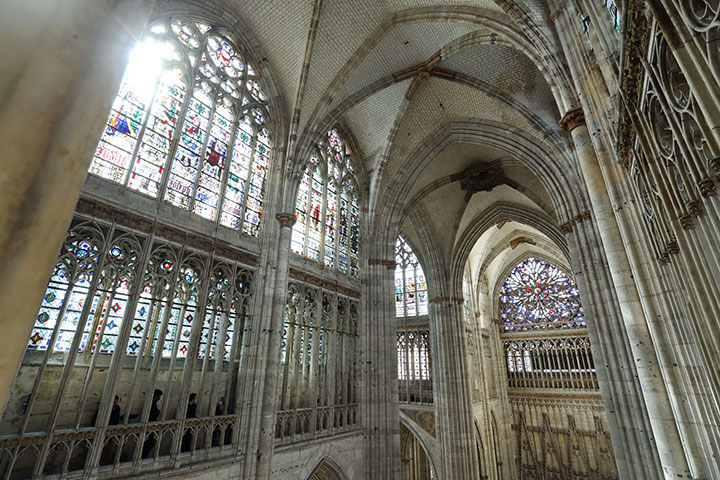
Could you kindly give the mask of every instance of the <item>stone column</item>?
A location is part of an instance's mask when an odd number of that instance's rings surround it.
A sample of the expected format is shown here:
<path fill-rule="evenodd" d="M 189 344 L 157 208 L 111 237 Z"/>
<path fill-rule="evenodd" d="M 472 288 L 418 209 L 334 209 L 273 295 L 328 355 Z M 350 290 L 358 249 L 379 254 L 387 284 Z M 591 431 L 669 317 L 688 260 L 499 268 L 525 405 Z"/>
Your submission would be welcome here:
<path fill-rule="evenodd" d="M 368 262 L 367 272 L 363 280 L 361 322 L 359 330 L 358 369 L 359 399 L 362 425 L 365 430 L 366 445 L 365 456 L 365 470 L 363 478 L 378 479 L 400 478 L 401 472 L 400 427 L 398 387 L 396 329 L 396 320 L 393 300 L 394 296 L 394 283 L 393 274 L 395 267 L 395 261 L 379 258 L 370 258 Z"/>
<path fill-rule="evenodd" d="M 658 359 L 641 304 L 623 242 L 610 202 L 607 189 L 585 122 L 584 115 L 580 108 L 567 112 L 561 121 L 563 128 L 571 134 L 579 161 L 610 270 L 614 286 L 619 302 L 627 337 L 629 341 L 652 430 L 663 470 L 666 478 L 688 478 L 691 473 L 683 451 L 683 446 L 677 427 Z"/>
<path fill-rule="evenodd" d="M 271 471 L 271 461 L 273 449 L 278 396 L 277 391 L 278 380 L 280 375 L 280 357 L 283 334 L 283 324 L 289 268 L 290 245 L 292 233 L 292 227 L 296 220 L 294 213 L 278 213 L 276 217 L 280 225 L 276 271 L 270 321 L 268 345 L 265 355 L 264 379 L 263 388 L 259 438 L 257 452 L 257 479 L 269 479 Z"/>
<path fill-rule="evenodd" d="M 471 479 L 480 478 L 479 466 L 476 451 L 476 435 L 474 426 L 471 395 L 469 383 L 470 379 L 467 366 L 467 350 L 463 309 L 464 298 L 437 297 L 429 300 L 431 308 L 431 342 L 435 342 L 437 354 L 434 358 L 433 380 L 434 396 L 438 417 L 438 431 L 443 451 L 444 478 L 453 479 Z"/>
<path fill-rule="evenodd" d="M 0 82 L 0 141 L 5 168 L 0 176 L 0 335 L 0 416 L 3 411 L 37 313 L 58 248 L 66 231 L 93 154 L 124 71 L 132 45 L 146 27 L 154 0 L 130 0 L 119 2 L 112 0 L 67 0 L 60 2 L 38 0 L 30 2 L 5 2 L 0 20 L 0 37 L 8 47 L 3 58 L 3 78 Z"/>

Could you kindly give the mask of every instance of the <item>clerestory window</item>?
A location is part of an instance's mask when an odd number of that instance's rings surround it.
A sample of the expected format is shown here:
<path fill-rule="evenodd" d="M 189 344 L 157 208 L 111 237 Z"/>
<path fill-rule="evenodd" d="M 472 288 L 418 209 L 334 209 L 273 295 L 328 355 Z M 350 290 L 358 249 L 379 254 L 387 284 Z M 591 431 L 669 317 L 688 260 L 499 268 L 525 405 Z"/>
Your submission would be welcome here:
<path fill-rule="evenodd" d="M 243 52 L 224 29 L 178 17 L 156 22 L 134 49 L 89 170 L 93 174 L 113 181 L 151 197 L 161 197 L 165 202 L 251 236 L 257 236 L 263 209 L 265 184 L 271 148 L 266 97 L 260 85 L 260 75 Z"/>

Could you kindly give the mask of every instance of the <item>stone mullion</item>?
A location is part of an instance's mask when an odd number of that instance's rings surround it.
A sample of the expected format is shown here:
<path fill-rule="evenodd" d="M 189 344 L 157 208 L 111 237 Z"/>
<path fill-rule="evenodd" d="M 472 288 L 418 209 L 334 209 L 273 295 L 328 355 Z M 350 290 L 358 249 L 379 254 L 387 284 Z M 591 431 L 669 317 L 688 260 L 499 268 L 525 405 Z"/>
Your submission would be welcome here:
<path fill-rule="evenodd" d="M 223 211 L 224 199 L 227 188 L 227 181 L 230 172 L 232 161 L 232 156 L 234 151 L 238 133 L 240 120 L 240 115 L 232 108 L 233 117 L 232 124 L 229 133 L 229 139 L 224 160 L 225 165 L 220 176 L 220 188 L 218 192 L 218 199 L 217 214 L 214 222 L 216 226 L 221 225 L 221 216 Z M 241 234 L 244 220 L 245 196 L 248 192 L 250 188 L 246 188 L 243 197 L 243 203 L 241 206 L 238 230 Z M 257 135 L 253 136 L 253 147 L 255 148 Z M 252 171 L 249 167 L 248 173 L 251 178 Z M 241 89 L 245 89 L 245 82 L 243 82 Z M 253 158 L 254 156 L 254 148 L 253 149 Z"/>
<path fill-rule="evenodd" d="M 325 245 L 326 223 L 327 194 L 329 185 L 330 175 L 324 152 L 321 152 L 321 159 L 325 160 L 324 165 L 325 174 L 323 177 L 323 190 L 321 199 L 320 226 L 319 255 L 318 264 L 325 265 Z M 337 252 L 335 252 L 333 258 L 337 258 Z M 336 202 L 337 200 L 337 186 L 336 184 Z M 337 263 L 332 267 L 337 269 Z"/>
<path fill-rule="evenodd" d="M 301 346 L 304 338 L 304 319 L 306 312 L 305 296 L 307 292 L 307 286 L 303 290 L 302 314 L 298 316 L 296 323 L 293 327 L 294 331 L 294 340 L 291 351 L 291 355 L 287 357 L 290 367 L 290 374 L 288 386 L 289 396 L 289 410 L 296 410 L 298 407 L 298 402 L 297 395 L 298 387 L 301 356 Z"/>
<path fill-rule="evenodd" d="M 181 380 L 181 385 L 176 414 L 177 419 L 184 421 L 186 414 L 186 405 L 185 401 L 188 397 L 188 393 L 194 373 L 204 321 L 207 311 L 207 307 L 209 284 L 209 276 L 214 260 L 214 251 L 205 261 L 203 266 L 205 275 L 201 276 L 204 280 L 199 289 L 196 313 L 191 330 L 187 353 L 184 359 Z M 179 445 L 180 439 L 177 435 L 173 442 Z M 178 330 L 178 338 L 180 333 Z"/>
<path fill-rule="evenodd" d="M 156 343 L 148 378 L 146 382 L 146 395 L 141 416 L 143 420 L 148 414 L 152 397 L 149 393 L 153 388 L 157 380 L 157 376 L 162 358 L 162 354 L 168 325 L 172 312 L 174 293 L 176 291 L 179 273 L 173 276 L 170 282 L 169 297 L 166 305 Z M 161 418 L 164 418 L 166 412 L 164 404 L 161 413 Z M 154 336 L 153 331 L 148 331 L 151 343 Z M 182 258 L 185 250 L 183 246 L 180 252 L 179 258 Z M 175 335 L 180 336 L 180 325 Z M 170 398 L 168 389 L 166 398 Z M 180 265 L 177 269 L 180 270 Z"/>
<path fill-rule="evenodd" d="M 323 291 L 320 289 L 316 306 L 315 318 L 310 327 L 313 341 L 312 343 L 311 362 L 309 367 L 308 376 L 307 402 L 308 407 L 312 409 L 310 416 L 310 425 L 309 432 L 315 432 L 317 424 L 317 419 L 318 397 L 320 394 L 320 384 L 319 380 L 320 376 L 319 353 L 321 342 L 319 333 L 320 329 L 319 325 L 323 323 L 323 312 L 322 303 Z"/>
<path fill-rule="evenodd" d="M 717 129 L 720 125 L 720 110 L 717 106 L 720 102 L 720 74 L 708 64 L 705 57 L 701 52 L 697 42 L 703 42 L 703 38 L 687 32 L 685 25 L 675 23 L 681 15 L 675 8 L 676 0 L 651 0 L 646 3 L 654 17 L 658 18 L 658 24 L 671 51 L 684 74 L 693 93 L 703 113 L 712 133 L 712 137 L 706 139 L 716 156 L 720 153 L 720 133 Z M 688 34 L 692 35 L 689 39 Z"/>
<path fill-rule="evenodd" d="M 244 353 L 244 346 L 246 342 L 246 331 L 249 327 L 246 315 L 246 311 L 248 300 L 244 292 L 238 292 L 239 300 L 235 301 L 235 283 L 241 267 L 236 265 L 233 274 L 233 295 L 229 297 L 228 329 L 232 314 L 234 311 L 234 330 L 228 363 L 228 377 L 226 381 L 226 398 L 228 402 L 228 406 L 232 403 L 235 414 L 241 414 L 241 409 L 240 398 L 237 394 L 236 390 L 240 383 L 239 378 L 242 370 L 245 365 L 243 361 Z M 255 283 L 255 276 L 253 275 L 251 287 L 254 291 Z M 236 430 L 239 426 L 240 425 L 236 425 Z"/>
<path fill-rule="evenodd" d="M 87 361 L 91 353 L 91 346 L 96 345 L 94 353 L 91 358 L 85 377 L 85 381 L 83 387 L 77 407 L 77 411 L 74 426 L 75 429 L 79 428 L 87 400 L 87 396 L 95 371 L 96 364 L 98 359 L 101 354 L 100 349 L 110 309 L 113 303 L 119 282 L 113 278 L 111 294 L 107 302 L 107 308 L 104 307 L 105 303 L 106 291 L 103 295 L 96 308 L 96 312 L 101 312 L 101 319 L 96 317 L 90 329 L 88 341 L 85 350 L 85 360 Z M 93 338 L 96 331 L 98 322 L 101 322 L 100 331 L 96 340 Z"/>
<path fill-rule="evenodd" d="M 708 288 L 707 282 L 699 282 L 699 278 L 707 277 L 705 260 L 697 258 L 698 253 L 704 251 L 704 244 L 699 243 L 695 235 L 684 228 L 679 228 L 678 220 L 669 222 L 675 236 L 674 240 L 678 243 L 677 248 L 683 252 L 680 261 L 686 274 L 681 276 L 686 282 L 693 286 L 697 293 L 697 297 L 702 307 L 702 316 L 709 318 L 716 318 L 720 315 L 716 290 Z M 653 183 L 659 187 L 660 191 L 659 199 L 664 206 L 670 204 L 672 209 L 670 213 L 675 220 L 683 215 L 682 205 L 675 195 L 671 194 L 674 190 L 668 182 L 667 176 L 657 170 L 657 162 L 648 163 L 648 169 Z M 711 328 L 709 334 L 715 336 L 715 329 Z M 715 341 L 720 342 L 720 335 Z M 669 245 L 666 245 L 666 249 L 670 250 Z M 673 250 L 668 252 L 672 254 Z"/>
<path fill-rule="evenodd" d="M 146 114 L 137 137 L 137 139 L 131 153 L 128 168 L 121 183 L 125 187 L 127 188 L 130 179 L 132 175 L 132 171 L 135 165 L 140 146 L 141 146 L 144 134 L 147 128 L 147 125 L 151 116 L 151 112 L 154 102 L 162 84 L 162 72 L 157 80 L 150 99 L 147 105 Z M 159 191 L 159 195 L 163 192 Z"/>
<path fill-rule="evenodd" d="M 19 431 L 20 438 L 25 434 L 28 424 L 45 370 L 49 361 L 59 334 L 61 324 L 68 308 L 72 291 L 75 287 L 75 281 L 71 278 L 67 286 L 66 292 L 56 318 L 56 322 L 47 347 L 44 353 L 43 360 L 36 374 L 24 414 L 21 421 L 21 425 Z"/>
<path fill-rule="evenodd" d="M 187 304 L 188 298 L 184 297 L 181 300 L 181 304 L 177 319 L 176 331 L 173 339 L 173 343 L 170 355 L 170 360 L 168 368 L 167 380 L 165 387 L 165 392 L 170 392 L 173 384 L 173 378 L 175 367 L 178 358 L 177 355 L 179 348 L 183 323 L 185 320 L 185 314 L 187 310 Z M 163 415 L 167 413 L 170 398 L 169 395 L 164 395 L 161 411 Z M 175 292 L 172 293 L 174 299 Z"/>
<path fill-rule="evenodd" d="M 407 291 L 407 280 L 406 269 L 407 265 L 404 257 L 401 265 L 402 273 L 402 302 L 404 315 L 403 316 L 404 342 L 404 349 L 405 359 L 404 366 L 406 373 L 405 377 L 406 389 L 405 387 L 406 393 L 405 401 L 410 403 L 411 385 L 412 377 L 410 367 L 411 362 L 410 355 L 411 348 L 409 339 L 408 320 Z"/>
<path fill-rule="evenodd" d="M 207 152 L 207 148 L 211 134 L 211 130 L 215 119 L 215 115 L 219 98 L 219 93 L 214 91 L 208 119 L 207 128 L 198 161 L 198 169 L 195 175 L 195 178 L 192 185 L 192 189 L 188 207 L 186 209 L 192 213 L 196 202 L 197 192 L 199 187 L 199 183 L 202 177 L 203 169 Z"/>
<path fill-rule="evenodd" d="M 210 321 L 208 327 L 208 335 L 204 354 L 202 358 L 199 387 L 196 388 L 198 392 L 204 393 L 207 381 L 209 365 L 211 353 L 213 336 L 218 320 L 218 316 L 220 322 L 224 322 L 224 312 L 219 311 L 219 298 L 213 298 L 204 319 L 203 317 L 203 325 L 207 319 L 209 312 L 210 316 Z M 214 416 L 215 409 L 212 407 L 215 406 L 213 389 L 211 389 L 211 393 L 207 406 L 207 414 L 202 416 Z M 222 365 L 222 359 L 218 360 L 217 354 L 215 354 L 215 366 Z M 202 413 L 204 400 L 203 399 L 199 409 Z M 210 279 L 212 274 L 210 271 L 208 275 Z M 202 342 L 202 331 L 200 341 Z"/>
<path fill-rule="evenodd" d="M 232 302 L 235 292 L 235 284 L 234 280 L 236 275 L 237 265 L 233 265 L 231 273 L 231 282 L 224 302 L 220 302 L 222 306 L 221 320 L 219 326 L 216 338 L 215 361 L 211 387 L 210 405 L 216 405 L 217 400 L 220 396 L 225 398 L 224 407 L 224 415 L 230 414 L 230 401 L 228 393 L 228 382 L 222 385 L 221 378 L 224 362 L 226 343 L 225 338 L 227 334 L 228 327 L 230 320 L 230 314 L 232 307 Z M 232 357 L 228 363 L 228 377 L 233 376 L 232 367 Z M 208 343 L 212 341 L 212 330 Z M 231 412 L 237 415 L 240 413 L 235 411 Z M 234 336 L 239 333 L 235 332 Z M 221 388 L 223 393 L 220 393 Z"/>
<path fill-rule="evenodd" d="M 96 473 L 100 456 L 104 446 L 105 429 L 108 423 L 112 405 L 110 399 L 114 397 L 114 393 L 122 366 L 127 355 L 126 350 L 139 299 L 144 288 L 145 274 L 153 247 L 154 225 L 153 229 L 145 239 L 129 292 L 125 310 L 116 341 L 115 350 L 112 355 L 97 414 L 96 423 L 98 431 L 93 440 L 86 462 L 86 473 L 91 476 Z M 130 401 L 125 414 L 124 425 L 128 422 L 130 407 Z"/>
<path fill-rule="evenodd" d="M 295 328 L 297 321 L 298 314 L 297 309 L 294 305 L 291 305 L 291 314 L 288 314 L 287 333 L 285 339 L 285 360 L 283 368 L 283 378 L 281 386 L 281 399 L 280 410 L 288 410 L 291 408 L 290 401 L 290 394 L 292 386 L 290 379 L 292 371 L 292 359 L 294 355 L 295 335 Z"/>
<path fill-rule="evenodd" d="M 697 198 L 703 196 L 699 186 L 703 178 L 702 172 L 704 168 L 699 158 L 692 153 L 696 151 L 686 137 L 684 128 L 680 128 L 679 123 L 682 119 L 678 119 L 675 111 L 664 97 L 656 71 L 652 67 L 645 58 L 641 56 L 646 72 L 647 77 L 656 93 L 657 99 L 670 126 L 673 134 L 673 140 L 681 150 L 680 154 L 681 160 L 690 171 L 692 179 L 687 179 L 685 169 L 677 168 L 688 193 L 695 193 L 690 198 Z M 698 215 L 702 224 L 710 223 L 710 232 L 715 232 L 720 229 L 717 206 L 715 202 L 708 202 L 713 214 L 709 215 Z M 720 248 L 715 235 L 708 232 L 708 225 L 703 225 L 702 231 L 706 242 L 716 248 Z M 676 208 L 680 210 L 676 218 L 681 219 L 688 215 L 689 206 L 687 201 L 684 205 L 680 199 L 680 205 Z M 712 256 L 705 261 L 715 266 L 714 270 L 717 279 L 718 273 L 718 261 L 717 256 Z M 679 186 L 673 185 L 672 191 L 676 190 Z M 665 180 L 666 175 L 661 175 Z"/>
<path fill-rule="evenodd" d="M 78 352 L 83 333 L 95 296 L 97 287 L 106 261 L 108 246 L 115 230 L 115 223 L 113 223 L 106 235 L 100 248 L 100 253 L 95 267 L 95 274 L 90 283 L 79 319 L 75 330 L 70 348 L 65 358 L 63 368 L 48 417 L 46 425 L 47 437 L 41 448 L 33 470 L 33 475 L 41 475 L 49 452 L 61 406 L 61 401 L 65 393 Z M 58 316 L 56 322 L 56 332 L 64 319 Z M 49 358 L 49 352 L 54 349 L 54 345 L 48 345 L 46 358 Z M 92 341 L 93 332 L 89 332 L 88 341 Z M 30 409 L 22 427 L 26 427 Z M 42 369 L 36 378 L 41 378 L 43 373 Z M 69 298 L 70 290 L 68 289 L 65 299 Z M 66 463 L 69 459 L 69 451 Z M 44 362 L 45 367 L 48 362 Z"/>
<path fill-rule="evenodd" d="M 336 364 L 335 360 L 337 353 L 337 343 L 339 336 L 337 328 L 337 294 L 332 294 L 333 302 L 330 309 L 330 315 L 329 324 L 326 333 L 330 332 L 325 345 L 329 347 L 325 353 L 326 357 L 326 362 L 328 366 L 327 371 L 327 378 L 325 390 L 326 404 L 330 408 L 329 412 L 328 425 L 332 427 L 334 417 L 336 378 Z"/>
<path fill-rule="evenodd" d="M 158 194 L 156 204 L 158 210 L 164 201 L 167 186 L 175 156 L 182 133 L 182 128 L 185 123 L 185 119 L 194 91 L 197 78 L 195 74 L 198 68 L 193 68 L 192 72 L 189 76 L 185 92 L 185 97 L 179 113 L 177 117 L 177 122 L 164 164 L 164 168 L 158 186 Z M 203 51 L 205 47 L 204 41 L 201 50 Z M 130 178 L 129 176 L 124 185 L 126 185 Z"/>

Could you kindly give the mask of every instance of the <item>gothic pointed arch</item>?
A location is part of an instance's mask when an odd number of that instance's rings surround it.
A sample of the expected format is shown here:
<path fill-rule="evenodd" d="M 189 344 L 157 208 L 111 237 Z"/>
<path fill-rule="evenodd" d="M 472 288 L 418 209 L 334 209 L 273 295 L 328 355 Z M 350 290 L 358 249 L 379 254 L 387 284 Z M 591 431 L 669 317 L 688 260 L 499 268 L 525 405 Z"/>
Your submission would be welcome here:
<path fill-rule="evenodd" d="M 328 457 L 324 457 L 318 464 L 313 471 L 308 480 L 346 480 L 348 478 L 338 464 Z"/>

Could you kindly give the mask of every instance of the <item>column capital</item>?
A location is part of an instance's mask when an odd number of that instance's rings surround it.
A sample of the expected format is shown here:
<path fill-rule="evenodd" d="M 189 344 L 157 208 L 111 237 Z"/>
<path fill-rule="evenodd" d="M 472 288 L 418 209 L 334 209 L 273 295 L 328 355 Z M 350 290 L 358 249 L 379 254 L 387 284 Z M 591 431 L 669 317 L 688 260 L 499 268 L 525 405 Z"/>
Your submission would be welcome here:
<path fill-rule="evenodd" d="M 567 111 L 559 122 L 562 129 L 570 134 L 576 127 L 583 126 L 586 124 L 585 121 L 584 113 L 581 108 L 577 108 Z"/>
<path fill-rule="evenodd" d="M 289 228 L 293 226 L 296 222 L 296 218 L 294 213 L 278 213 L 275 218 L 279 221 L 281 228 L 287 227 Z"/>
<path fill-rule="evenodd" d="M 382 265 L 386 267 L 386 268 L 390 270 L 394 270 L 395 269 L 397 264 L 394 260 L 376 259 L 369 259 L 368 262 L 369 265 Z"/>

